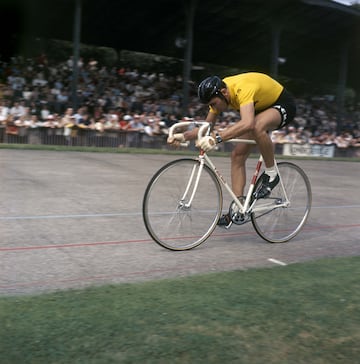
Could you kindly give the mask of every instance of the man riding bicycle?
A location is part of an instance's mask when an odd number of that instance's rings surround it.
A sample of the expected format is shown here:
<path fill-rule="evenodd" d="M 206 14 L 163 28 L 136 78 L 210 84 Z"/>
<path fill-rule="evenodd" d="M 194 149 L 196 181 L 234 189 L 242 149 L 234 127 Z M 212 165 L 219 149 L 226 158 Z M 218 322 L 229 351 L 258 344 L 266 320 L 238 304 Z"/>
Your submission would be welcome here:
<path fill-rule="evenodd" d="M 201 102 L 209 106 L 209 111 L 205 120 L 214 126 L 219 114 L 229 109 L 240 111 L 240 120 L 234 124 L 227 127 L 220 132 L 212 131 L 210 135 L 202 137 L 196 144 L 205 151 L 210 151 L 218 143 L 238 137 L 255 140 L 263 157 L 265 165 L 265 173 L 263 174 L 261 187 L 256 198 L 263 198 L 268 196 L 273 188 L 278 184 L 279 180 L 275 166 L 274 155 L 274 147 L 268 132 L 272 130 L 280 129 L 293 120 L 296 112 L 296 107 L 294 98 L 280 83 L 265 74 L 253 72 L 248 72 L 220 79 L 217 75 L 208 77 L 199 84 L 198 95 Z M 235 146 L 231 156 L 231 177 L 232 189 L 237 196 L 243 196 L 246 182 L 246 173 L 245 164 L 251 150 L 251 145 L 239 143 Z M 195 139 L 197 135 L 197 129 L 179 133 L 168 139 L 168 143 L 176 145 L 185 141 Z M 229 228 L 232 223 L 230 216 L 226 214 L 219 219 L 218 225 Z"/>

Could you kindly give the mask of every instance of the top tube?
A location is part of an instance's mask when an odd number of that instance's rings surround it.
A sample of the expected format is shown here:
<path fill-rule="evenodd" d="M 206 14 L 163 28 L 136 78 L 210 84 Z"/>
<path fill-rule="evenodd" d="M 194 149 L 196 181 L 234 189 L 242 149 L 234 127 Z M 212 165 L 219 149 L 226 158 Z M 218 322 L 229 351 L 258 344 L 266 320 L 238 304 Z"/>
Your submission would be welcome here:
<path fill-rule="evenodd" d="M 178 130 L 184 131 L 183 130 L 184 127 L 194 126 L 199 128 L 197 138 L 199 139 L 208 134 L 210 129 L 210 123 L 205 121 L 186 121 L 182 122 L 179 122 L 171 126 L 169 130 L 169 137 L 172 137 L 174 133 Z M 228 142 L 232 142 L 248 144 L 256 144 L 255 140 L 248 139 L 234 138 L 236 139 L 232 139 L 225 141 Z"/>

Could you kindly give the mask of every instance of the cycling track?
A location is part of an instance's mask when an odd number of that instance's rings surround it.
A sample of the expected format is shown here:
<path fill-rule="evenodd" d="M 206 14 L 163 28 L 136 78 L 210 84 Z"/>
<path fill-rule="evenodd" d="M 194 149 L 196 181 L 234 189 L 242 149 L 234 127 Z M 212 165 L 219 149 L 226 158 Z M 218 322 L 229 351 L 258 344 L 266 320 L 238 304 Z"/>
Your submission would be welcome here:
<path fill-rule="evenodd" d="M 237 270 L 284 265 L 327 257 L 360 255 L 360 196 L 358 191 L 359 163 L 328 160 L 299 160 L 293 161 L 303 168 L 310 178 L 313 192 L 313 206 L 308 222 L 300 234 L 290 242 L 282 244 L 269 244 L 259 238 L 250 223 L 242 226 L 234 226 L 229 230 L 217 228 L 207 241 L 193 250 L 182 252 L 172 252 L 161 247 L 151 240 L 143 224 L 141 211 L 143 194 L 150 177 L 166 162 L 180 157 L 176 155 L 74 152 L 0 149 L 1 174 L 0 203 L 0 295 L 33 294 L 64 289 L 79 288 L 96 285 L 113 284 L 179 277 L 211 272 Z M 216 156 L 213 160 L 225 178 L 229 181 L 230 158 Z M 256 159 L 250 159 L 247 167 L 250 174 L 255 165 Z M 225 194 L 224 209 L 231 202 Z"/>

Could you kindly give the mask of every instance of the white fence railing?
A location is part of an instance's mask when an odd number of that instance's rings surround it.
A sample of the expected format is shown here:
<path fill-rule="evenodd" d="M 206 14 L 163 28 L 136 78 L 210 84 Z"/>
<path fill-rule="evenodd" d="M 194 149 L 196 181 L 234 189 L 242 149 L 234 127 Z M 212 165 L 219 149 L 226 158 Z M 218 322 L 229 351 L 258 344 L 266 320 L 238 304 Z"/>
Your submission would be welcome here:
<path fill-rule="evenodd" d="M 10 127 L 0 126 L 0 143 L 15 144 L 50 145 L 101 147 L 117 148 L 126 147 L 145 148 L 168 149 L 173 149 L 166 144 L 167 135 L 149 135 L 144 132 L 125 130 L 108 130 L 100 131 L 89 129 L 84 129 L 75 127 L 71 129 L 42 127 L 31 128 L 23 127 Z M 279 155 L 291 156 L 316 157 L 324 157 L 328 158 L 337 157 L 356 157 L 360 158 L 360 147 L 339 148 L 334 144 L 329 145 L 284 143 L 286 144 L 275 144 L 275 153 Z M 231 152 L 233 148 L 233 143 L 222 143 L 218 145 L 218 151 Z M 195 149 L 194 143 L 191 143 L 189 148 Z"/>

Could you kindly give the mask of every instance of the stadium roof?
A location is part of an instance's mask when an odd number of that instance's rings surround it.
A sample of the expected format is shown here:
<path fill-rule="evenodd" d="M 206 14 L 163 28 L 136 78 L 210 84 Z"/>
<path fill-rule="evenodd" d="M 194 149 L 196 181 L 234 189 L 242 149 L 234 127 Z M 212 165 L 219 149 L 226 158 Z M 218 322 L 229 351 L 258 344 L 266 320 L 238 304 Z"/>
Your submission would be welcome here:
<path fill-rule="evenodd" d="M 348 84 L 360 91 L 360 10 L 328 0 L 195 0 L 197 4 L 194 21 L 193 52 L 193 60 L 195 64 L 200 62 L 226 65 L 239 68 L 269 72 L 270 63 L 272 24 L 281 25 L 280 56 L 287 61 L 280 66 L 280 73 L 290 77 L 308 79 L 331 83 L 337 83 L 343 46 L 349 45 Z M 176 39 L 185 38 L 186 10 L 191 0 L 124 1 L 114 0 L 82 0 L 82 19 L 81 42 L 112 47 L 119 50 L 124 49 L 159 54 L 183 58 L 183 49 L 176 47 Z M 21 48 L 21 40 L 26 36 L 48 37 L 71 40 L 73 36 L 73 14 L 75 0 L 2 0 L 0 9 L 13 19 L 11 28 L 1 25 L 0 31 L 8 33 L 10 41 L 8 45 L 14 51 Z"/>

